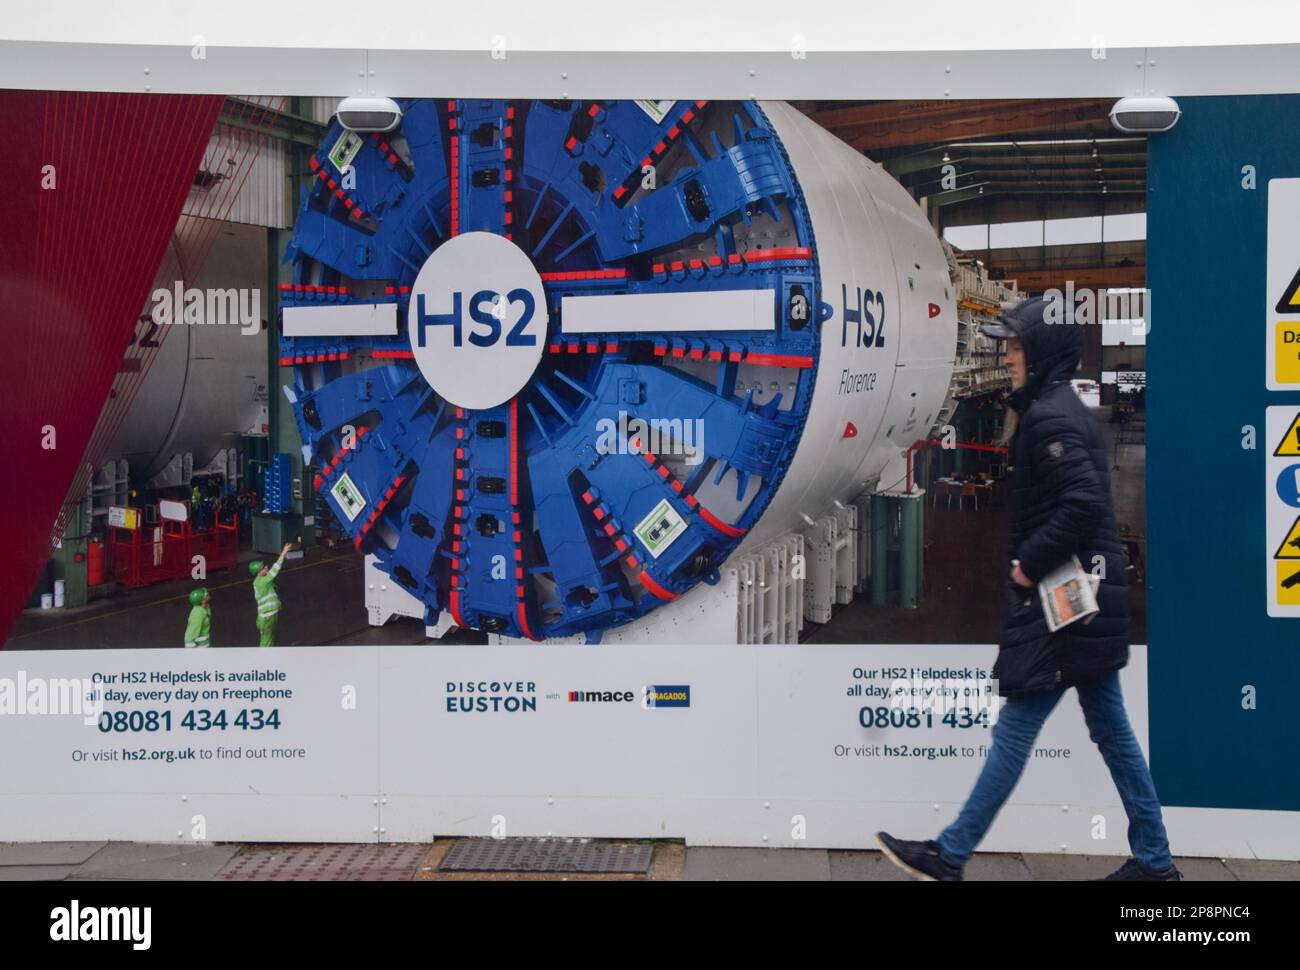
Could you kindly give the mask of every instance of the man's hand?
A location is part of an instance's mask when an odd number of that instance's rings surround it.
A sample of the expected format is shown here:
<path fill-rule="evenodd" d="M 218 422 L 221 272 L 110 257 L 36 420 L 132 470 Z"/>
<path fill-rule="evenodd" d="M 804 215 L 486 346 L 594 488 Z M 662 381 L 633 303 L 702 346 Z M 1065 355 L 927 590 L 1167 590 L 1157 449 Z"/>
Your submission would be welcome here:
<path fill-rule="evenodd" d="M 1032 587 L 1034 584 L 1023 572 L 1018 562 L 1016 562 L 1013 569 L 1010 574 L 1010 578 L 1018 585 L 1022 587 Z"/>
<path fill-rule="evenodd" d="M 279 558 L 283 560 L 292 549 L 294 543 L 286 543 L 283 547 Z"/>

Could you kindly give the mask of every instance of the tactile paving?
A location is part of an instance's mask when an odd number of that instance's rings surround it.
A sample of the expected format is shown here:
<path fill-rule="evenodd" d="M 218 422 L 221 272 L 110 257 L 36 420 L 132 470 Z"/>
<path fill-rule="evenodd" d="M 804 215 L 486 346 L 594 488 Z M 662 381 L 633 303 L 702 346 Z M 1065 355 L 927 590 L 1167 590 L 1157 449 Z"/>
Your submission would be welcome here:
<path fill-rule="evenodd" d="M 592 873 L 648 873 L 653 855 L 653 845 L 598 842 L 584 839 L 467 838 L 456 841 L 438 866 L 441 871 Z"/>
<path fill-rule="evenodd" d="M 216 878 L 231 881 L 407 881 L 412 879 L 430 847 L 426 844 L 380 845 L 367 843 L 282 846 L 248 846 L 225 866 Z"/>

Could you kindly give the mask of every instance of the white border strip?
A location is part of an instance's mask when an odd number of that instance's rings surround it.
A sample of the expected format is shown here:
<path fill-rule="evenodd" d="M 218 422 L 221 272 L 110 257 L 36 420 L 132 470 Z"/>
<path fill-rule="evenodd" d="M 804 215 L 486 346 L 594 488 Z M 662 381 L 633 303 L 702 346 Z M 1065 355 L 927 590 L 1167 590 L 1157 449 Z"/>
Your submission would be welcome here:
<path fill-rule="evenodd" d="M 1091 49 L 953 52 L 817 53 L 798 60 L 785 53 L 515 53 L 496 61 L 487 50 L 471 52 L 247 47 L 207 48 L 205 59 L 195 60 L 190 47 L 0 41 L 0 87 L 20 89 L 219 94 L 258 92 L 289 96 L 328 97 L 369 94 L 399 97 L 473 95 L 485 98 L 643 98 L 649 92 L 660 98 L 759 99 L 931 99 L 1120 97 L 1144 93 L 1175 96 L 1300 93 L 1300 43 L 1235 47 L 1111 48 L 1099 59 Z"/>
<path fill-rule="evenodd" d="M 288 307 L 283 310 L 283 332 L 286 337 L 392 336 L 398 333 L 397 307 L 394 303 L 298 307 Z"/>
<path fill-rule="evenodd" d="M 805 6 L 782 0 L 748 0 L 740 14 L 732 4 L 701 4 L 692 0 L 658 0 L 652 13 L 596 0 L 550 0 L 545 5 L 519 0 L 482 0 L 470 5 L 430 4 L 406 0 L 371 0 L 361 8 L 349 0 L 315 0 L 309 9 L 287 0 L 226 0 L 217 8 L 191 0 L 131 0 L 129 17 L 113 6 L 90 0 L 46 0 L 6 10 L 2 34 L 15 39 L 96 43 L 150 43 L 189 46 L 201 38 L 210 46 L 346 47 L 499 52 L 501 59 L 525 51 L 778 51 L 790 56 L 801 46 L 808 51 L 957 50 L 1141 46 L 1237 45 L 1300 40 L 1300 9 L 1277 0 L 1239 0 L 1231 4 L 1201 0 L 1184 0 L 1174 13 L 1163 4 L 1136 4 L 1128 0 L 1001 0 L 987 10 L 974 11 L 967 0 L 930 0 L 924 6 L 828 0 Z"/>
<path fill-rule="evenodd" d="M 562 334 L 584 334 L 647 332 L 735 331 L 775 330 L 775 293 L 771 289 L 712 291 L 694 293 L 630 294 L 564 296 L 561 301 Z"/>

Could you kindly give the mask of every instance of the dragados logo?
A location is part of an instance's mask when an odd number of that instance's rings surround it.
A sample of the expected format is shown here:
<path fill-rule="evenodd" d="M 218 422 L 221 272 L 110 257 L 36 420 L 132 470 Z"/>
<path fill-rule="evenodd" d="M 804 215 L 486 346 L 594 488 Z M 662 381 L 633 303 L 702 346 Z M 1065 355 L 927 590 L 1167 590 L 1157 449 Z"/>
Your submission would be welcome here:
<path fill-rule="evenodd" d="M 642 707 L 646 709 L 674 707 L 678 708 L 690 706 L 690 685 L 648 685 L 642 688 Z"/>

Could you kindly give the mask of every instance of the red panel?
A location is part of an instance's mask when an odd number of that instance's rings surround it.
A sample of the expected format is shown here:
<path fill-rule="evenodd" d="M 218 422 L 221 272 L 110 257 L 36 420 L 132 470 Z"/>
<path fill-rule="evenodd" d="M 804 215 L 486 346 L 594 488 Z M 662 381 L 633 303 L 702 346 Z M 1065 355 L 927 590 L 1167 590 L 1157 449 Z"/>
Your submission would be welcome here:
<path fill-rule="evenodd" d="M 5 549 L 0 558 L 0 642 L 7 634 L 49 557 L 52 532 L 160 264 L 225 99 L 219 96 L 0 91 L 0 155 L 8 172 L 6 227 L 0 235 L 0 302 L 6 351 L 0 356 L 0 392 L 5 418 L 3 496 Z M 55 448 L 42 447 L 46 426 L 54 427 Z M 56 187 L 42 187 L 51 164 Z"/>

